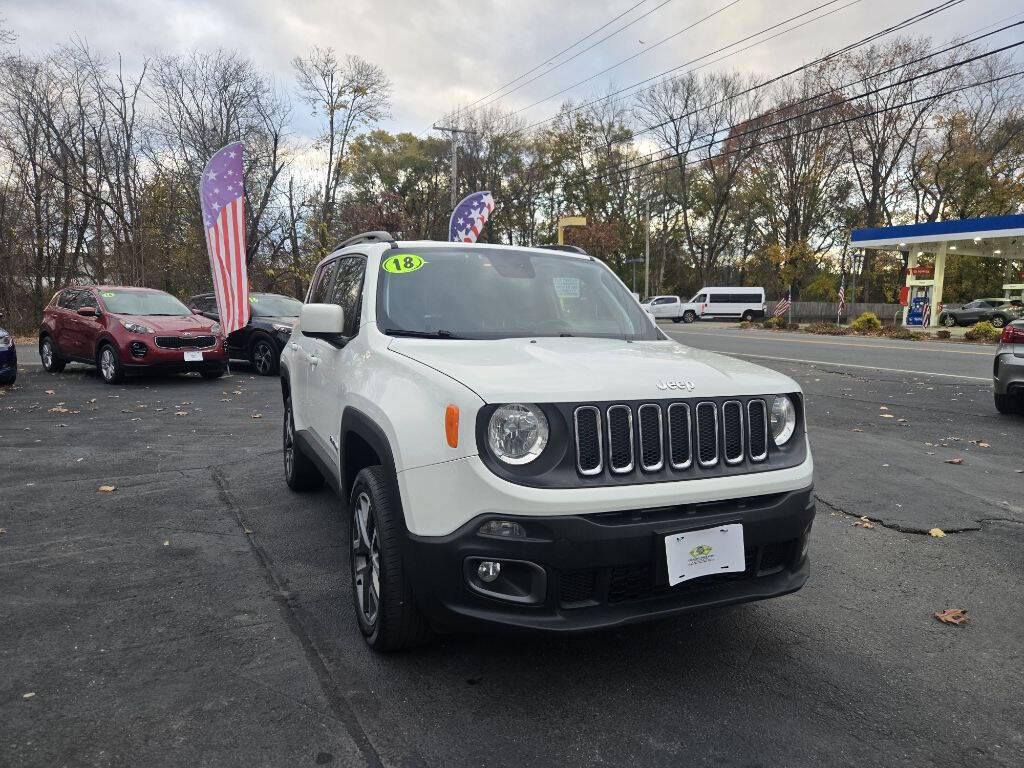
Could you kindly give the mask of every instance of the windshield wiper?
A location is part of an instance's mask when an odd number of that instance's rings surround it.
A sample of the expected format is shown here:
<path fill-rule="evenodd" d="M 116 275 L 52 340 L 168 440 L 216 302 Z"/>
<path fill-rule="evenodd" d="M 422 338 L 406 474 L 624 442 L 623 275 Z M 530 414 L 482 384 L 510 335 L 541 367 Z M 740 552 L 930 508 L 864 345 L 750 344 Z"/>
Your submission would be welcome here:
<path fill-rule="evenodd" d="M 385 329 L 384 333 L 388 335 L 421 338 L 430 338 L 457 339 L 461 338 L 450 331 L 441 329 L 434 332 L 403 329 Z"/>

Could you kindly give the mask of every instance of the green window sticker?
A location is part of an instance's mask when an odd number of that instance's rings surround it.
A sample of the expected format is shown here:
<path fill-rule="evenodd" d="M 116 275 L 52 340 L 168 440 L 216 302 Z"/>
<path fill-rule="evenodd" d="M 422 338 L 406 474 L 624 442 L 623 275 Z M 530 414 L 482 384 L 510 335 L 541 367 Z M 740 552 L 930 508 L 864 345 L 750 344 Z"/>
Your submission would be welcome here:
<path fill-rule="evenodd" d="M 115 292 L 111 292 L 107 291 L 109 292 L 101 292 L 101 296 L 104 298 L 114 298 L 115 296 Z"/>
<path fill-rule="evenodd" d="M 258 297 L 250 296 L 248 299 L 249 302 L 255 304 L 255 303 L 259 303 L 259 299 Z"/>
<path fill-rule="evenodd" d="M 389 256 L 382 262 L 382 268 L 386 271 L 393 274 L 404 274 L 418 270 L 426 263 L 421 256 L 413 254 L 402 253 Z"/>

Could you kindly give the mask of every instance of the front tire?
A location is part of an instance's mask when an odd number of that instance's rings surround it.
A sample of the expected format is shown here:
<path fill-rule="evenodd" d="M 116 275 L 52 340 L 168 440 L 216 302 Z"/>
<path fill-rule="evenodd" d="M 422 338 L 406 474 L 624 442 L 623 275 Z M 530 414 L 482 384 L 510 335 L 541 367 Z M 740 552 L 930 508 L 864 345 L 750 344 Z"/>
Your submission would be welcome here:
<path fill-rule="evenodd" d="M 249 358 L 255 372 L 259 375 L 265 376 L 276 375 L 279 371 L 279 353 L 271 341 L 265 338 L 258 338 L 252 345 Z"/>
<path fill-rule="evenodd" d="M 64 370 L 66 363 L 60 356 L 59 352 L 55 344 L 50 336 L 46 335 L 41 338 L 39 346 L 40 358 L 45 370 L 50 373 L 59 373 Z"/>
<path fill-rule="evenodd" d="M 1007 324 L 1008 320 L 1006 316 L 997 314 L 991 318 L 991 324 L 996 328 L 1003 328 Z"/>
<path fill-rule="evenodd" d="M 693 323 L 696 319 L 696 313 L 692 310 L 687 310 L 684 314 L 682 319 L 686 324 Z"/>
<path fill-rule="evenodd" d="M 353 484 L 350 500 L 350 534 L 353 601 L 360 629 L 368 645 L 376 651 L 390 651 L 408 648 L 424 643 L 430 636 L 430 627 L 418 609 L 404 567 L 400 545 L 402 526 L 398 516 L 401 512 L 384 469 L 377 465 L 361 469 Z"/>
<path fill-rule="evenodd" d="M 116 385 L 124 381 L 124 371 L 117 354 L 116 350 L 109 344 L 105 344 L 100 347 L 97 357 L 97 367 L 104 382 L 111 385 Z"/>
<path fill-rule="evenodd" d="M 283 428 L 283 457 L 286 483 L 290 489 L 296 492 L 314 491 L 320 489 L 324 482 L 323 476 L 309 457 L 304 454 L 301 448 L 296 442 L 291 398 L 287 397 L 285 401 L 285 408 Z"/>
<path fill-rule="evenodd" d="M 1022 402 L 1020 397 L 1012 394 L 1002 394 L 994 393 L 994 403 L 998 412 L 1002 414 L 1020 414 L 1022 411 Z"/>

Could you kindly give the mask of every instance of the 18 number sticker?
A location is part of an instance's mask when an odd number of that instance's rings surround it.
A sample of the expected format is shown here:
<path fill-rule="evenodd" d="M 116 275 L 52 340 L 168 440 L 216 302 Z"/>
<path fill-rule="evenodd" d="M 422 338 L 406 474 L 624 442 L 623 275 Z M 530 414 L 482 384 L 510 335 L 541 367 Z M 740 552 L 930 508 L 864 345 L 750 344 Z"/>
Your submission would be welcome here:
<path fill-rule="evenodd" d="M 393 274 L 403 274 L 415 271 L 421 268 L 425 263 L 421 256 L 413 254 L 395 254 L 397 255 L 387 257 L 382 263 L 382 267 L 386 271 Z"/>

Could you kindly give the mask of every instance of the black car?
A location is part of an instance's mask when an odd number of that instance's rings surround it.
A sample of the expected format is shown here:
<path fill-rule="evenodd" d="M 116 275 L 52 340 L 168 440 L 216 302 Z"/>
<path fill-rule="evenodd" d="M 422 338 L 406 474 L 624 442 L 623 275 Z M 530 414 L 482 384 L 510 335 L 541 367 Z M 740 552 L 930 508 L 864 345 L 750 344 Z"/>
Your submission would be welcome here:
<path fill-rule="evenodd" d="M 269 293 L 249 293 L 250 319 L 246 326 L 230 334 L 227 338 L 227 352 L 231 359 L 248 360 L 259 375 L 274 375 L 278 374 L 280 354 L 291 333 L 302 306 L 301 302 L 286 296 Z M 196 295 L 189 300 L 188 305 L 193 311 L 212 319 L 219 319 L 214 293 Z"/>
<path fill-rule="evenodd" d="M 947 308 L 940 315 L 939 320 L 941 324 L 947 327 L 953 327 L 959 325 L 972 325 L 980 321 L 990 321 L 996 328 L 1001 328 L 1016 319 L 1020 318 L 1022 314 L 1021 301 L 1016 299 L 1012 300 L 1003 298 L 984 298 L 975 300 L 959 308 Z"/>

